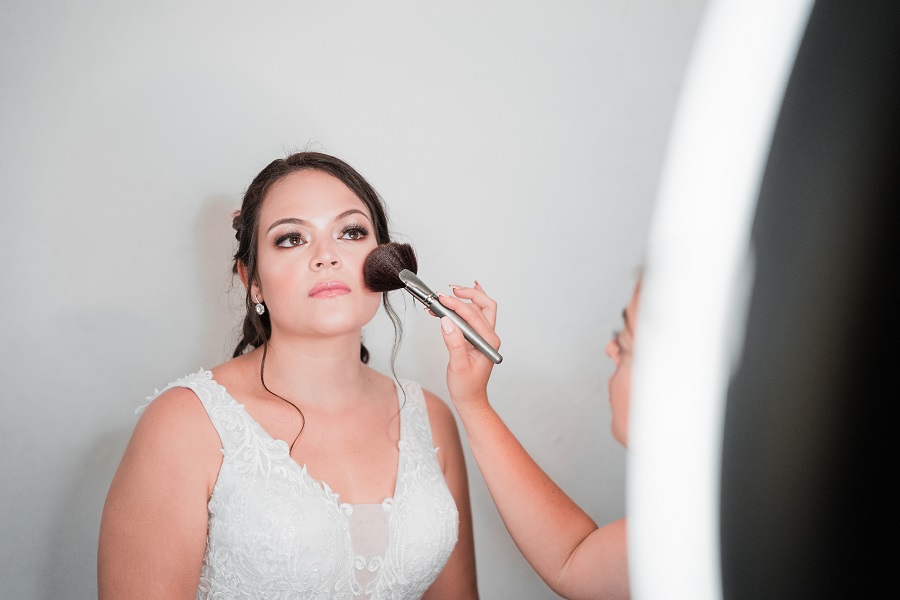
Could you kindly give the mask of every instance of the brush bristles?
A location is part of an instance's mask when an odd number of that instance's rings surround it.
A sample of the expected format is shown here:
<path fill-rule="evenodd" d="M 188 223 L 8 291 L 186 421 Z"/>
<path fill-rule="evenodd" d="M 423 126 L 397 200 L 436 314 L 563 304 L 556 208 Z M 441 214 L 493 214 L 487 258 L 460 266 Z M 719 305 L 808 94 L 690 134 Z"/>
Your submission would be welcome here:
<path fill-rule="evenodd" d="M 404 284 L 399 277 L 399 272 L 405 269 L 417 274 L 417 260 L 413 248 L 408 244 L 389 242 L 378 246 L 366 258 L 363 269 L 364 281 L 368 288 L 376 292 L 385 292 L 403 288 Z"/>

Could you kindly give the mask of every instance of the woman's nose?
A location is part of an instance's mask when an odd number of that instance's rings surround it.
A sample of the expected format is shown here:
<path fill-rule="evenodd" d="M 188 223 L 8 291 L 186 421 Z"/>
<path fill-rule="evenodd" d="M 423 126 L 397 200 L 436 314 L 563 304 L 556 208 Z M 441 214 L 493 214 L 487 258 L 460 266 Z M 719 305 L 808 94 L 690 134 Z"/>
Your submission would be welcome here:
<path fill-rule="evenodd" d="M 616 349 L 615 340 L 611 340 L 605 347 L 605 352 L 608 356 L 610 358 L 614 360 L 615 358 L 615 351 Z"/>
<path fill-rule="evenodd" d="M 326 268 L 334 268 L 339 266 L 341 261 L 334 248 L 330 244 L 324 243 L 317 245 L 316 250 L 311 259 L 311 268 L 317 271 Z"/>

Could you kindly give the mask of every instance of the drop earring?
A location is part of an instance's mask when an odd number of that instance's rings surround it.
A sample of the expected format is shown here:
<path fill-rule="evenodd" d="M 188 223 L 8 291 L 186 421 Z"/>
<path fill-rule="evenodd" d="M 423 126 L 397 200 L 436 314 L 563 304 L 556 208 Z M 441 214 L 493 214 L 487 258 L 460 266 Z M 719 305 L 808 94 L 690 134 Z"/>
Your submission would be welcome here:
<path fill-rule="evenodd" d="M 258 297 L 254 295 L 254 300 L 256 301 L 255 308 L 257 314 L 261 316 L 265 313 L 266 309 L 263 303 L 259 301 Z"/>

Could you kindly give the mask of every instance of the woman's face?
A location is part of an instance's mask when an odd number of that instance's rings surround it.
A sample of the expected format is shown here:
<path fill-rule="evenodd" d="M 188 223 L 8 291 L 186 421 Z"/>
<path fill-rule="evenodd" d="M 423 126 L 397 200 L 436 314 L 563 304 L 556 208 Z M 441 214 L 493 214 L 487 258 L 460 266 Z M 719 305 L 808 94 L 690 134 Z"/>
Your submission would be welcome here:
<path fill-rule="evenodd" d="M 612 420 L 611 427 L 613 437 L 621 444 L 627 447 L 627 441 L 633 345 L 634 339 L 634 330 L 637 320 L 638 306 L 640 290 L 640 282 L 638 282 L 631 298 L 623 313 L 623 327 L 609 343 L 606 347 L 606 352 L 615 364 L 615 370 L 608 382 Z"/>
<path fill-rule="evenodd" d="M 321 171 L 305 170 L 291 173 L 272 185 L 263 201 L 259 219 L 257 272 L 259 299 L 265 302 L 270 315 L 273 339 L 279 336 L 298 336 L 329 337 L 344 334 L 358 334 L 360 329 L 373 318 L 378 309 L 381 294 L 368 290 L 363 281 L 363 266 L 366 256 L 377 246 L 370 210 L 341 180 Z"/>

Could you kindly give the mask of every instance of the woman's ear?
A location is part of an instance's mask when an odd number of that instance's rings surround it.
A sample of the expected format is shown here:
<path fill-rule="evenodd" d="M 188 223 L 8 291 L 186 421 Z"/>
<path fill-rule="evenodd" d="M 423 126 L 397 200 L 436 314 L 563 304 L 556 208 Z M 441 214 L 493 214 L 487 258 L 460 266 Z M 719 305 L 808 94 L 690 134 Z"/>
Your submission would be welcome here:
<path fill-rule="evenodd" d="M 244 286 L 246 289 L 248 286 L 248 276 L 247 269 L 245 265 L 242 261 L 238 260 L 237 263 L 237 271 L 238 275 Z"/>
<path fill-rule="evenodd" d="M 249 284 L 249 274 L 246 265 L 241 261 L 237 261 L 237 269 L 238 275 L 245 288 L 251 288 L 250 291 L 252 297 L 257 297 L 262 295 L 258 285 L 254 284 L 253 285 Z"/>

